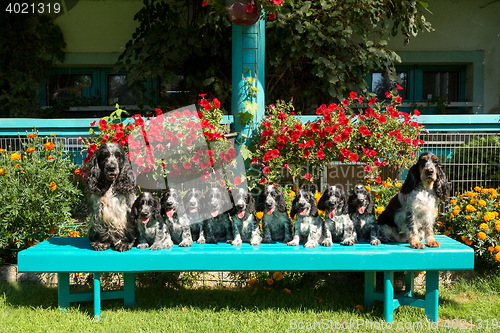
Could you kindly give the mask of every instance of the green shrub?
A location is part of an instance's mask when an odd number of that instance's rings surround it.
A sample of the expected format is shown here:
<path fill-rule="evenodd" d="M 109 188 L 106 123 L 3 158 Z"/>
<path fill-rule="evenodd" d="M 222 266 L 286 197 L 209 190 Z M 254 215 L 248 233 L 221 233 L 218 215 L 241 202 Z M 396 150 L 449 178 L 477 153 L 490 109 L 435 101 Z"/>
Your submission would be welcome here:
<path fill-rule="evenodd" d="M 29 133 L 27 142 L 23 142 L 21 151 L 13 152 L 8 151 L 9 147 L 1 147 L 0 154 L 0 201 L 0 249 L 16 248 L 22 249 L 41 241 L 57 231 L 61 225 L 71 222 L 71 209 L 81 198 L 81 193 L 70 179 L 75 167 L 69 158 L 63 154 L 63 145 L 55 139 L 55 134 L 50 137 L 41 138 L 35 133 Z"/>

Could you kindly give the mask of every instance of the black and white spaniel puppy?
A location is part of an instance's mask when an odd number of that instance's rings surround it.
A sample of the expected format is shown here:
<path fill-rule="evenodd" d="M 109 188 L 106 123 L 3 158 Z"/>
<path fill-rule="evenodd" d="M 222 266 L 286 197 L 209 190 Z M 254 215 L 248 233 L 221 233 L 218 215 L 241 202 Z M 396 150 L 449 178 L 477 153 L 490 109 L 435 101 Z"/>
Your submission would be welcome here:
<path fill-rule="evenodd" d="M 95 153 L 92 160 L 88 183 L 92 208 L 89 225 L 89 237 L 93 248 L 97 251 L 106 250 L 112 247 L 119 252 L 130 250 L 135 242 L 136 235 L 134 222 L 130 215 L 131 208 L 136 198 L 136 181 L 127 156 L 122 146 L 117 143 L 103 143 Z"/>
<path fill-rule="evenodd" d="M 215 244 L 220 241 L 231 243 L 233 241 L 232 224 L 231 218 L 229 213 L 232 206 L 229 197 L 227 190 L 215 187 L 209 189 L 205 194 L 202 203 L 203 209 L 211 214 L 204 221 L 203 227 L 206 243 Z"/>
<path fill-rule="evenodd" d="M 287 245 L 294 246 L 298 246 L 300 241 L 304 242 L 304 248 L 313 248 L 323 241 L 323 222 L 321 218 L 318 214 L 318 212 L 315 199 L 312 194 L 305 190 L 299 190 L 296 195 L 293 201 L 290 216 L 295 218 L 295 227 L 293 240 L 287 243 Z"/>
<path fill-rule="evenodd" d="M 357 184 L 354 188 L 352 193 L 348 199 L 348 208 L 349 214 L 352 224 L 345 231 L 343 245 L 352 245 L 359 241 L 370 241 L 370 245 L 380 245 L 381 243 L 378 237 L 378 227 L 374 215 L 374 201 L 370 192 L 363 184 Z"/>
<path fill-rule="evenodd" d="M 176 190 L 172 188 L 168 188 L 161 198 L 161 213 L 164 217 L 169 233 L 174 244 L 177 244 L 181 247 L 187 247 L 193 245 L 188 217 L 187 217 L 181 194 Z"/>
<path fill-rule="evenodd" d="M 287 243 L 292 240 L 292 222 L 288 214 L 283 194 L 273 185 L 269 185 L 264 188 L 259 197 L 257 211 L 261 211 L 264 213 L 262 220 L 263 238 L 262 243 L 270 243 L 273 241 L 278 241 Z"/>
<path fill-rule="evenodd" d="M 425 238 L 426 245 L 430 247 L 439 247 L 440 243 L 434 239 L 434 227 L 437 211 L 438 203 L 438 199 L 447 200 L 451 187 L 447 179 L 439 164 L 438 157 L 431 152 L 425 152 L 420 155 L 417 162 L 410 169 L 407 177 L 400 190 L 391 200 L 385 210 L 378 218 L 378 223 L 381 230 L 382 241 L 389 241 L 404 242 L 409 241 L 411 248 L 421 249 L 426 247 L 421 241 Z"/>
<path fill-rule="evenodd" d="M 204 244 L 205 240 L 203 228 L 203 222 L 206 216 L 202 212 L 202 205 L 203 193 L 199 189 L 195 188 L 191 188 L 184 194 L 183 201 L 187 216 L 189 221 L 191 232 L 191 236 L 193 240 L 200 244 Z"/>
<path fill-rule="evenodd" d="M 325 212 L 324 229 L 324 239 L 321 244 L 324 246 L 332 246 L 334 242 L 339 243 L 343 241 L 344 239 L 345 230 L 354 227 L 348 213 L 348 209 L 347 198 L 342 188 L 335 186 L 327 186 L 318 202 L 318 209 Z"/>
<path fill-rule="evenodd" d="M 157 250 L 170 248 L 173 244 L 168 228 L 161 214 L 161 210 L 159 198 L 149 192 L 142 192 L 135 201 L 132 207 L 131 212 L 132 219 L 135 221 L 138 232 L 138 241 L 137 248 L 142 249 L 150 248 L 150 250 Z"/>
<path fill-rule="evenodd" d="M 254 216 L 255 208 L 255 201 L 252 195 L 245 188 L 239 188 L 232 191 L 232 196 L 234 203 L 234 207 L 231 213 L 234 239 L 231 245 L 240 245 L 244 242 L 250 242 L 251 245 L 260 245 L 262 240 L 261 233 L 259 225 Z"/>

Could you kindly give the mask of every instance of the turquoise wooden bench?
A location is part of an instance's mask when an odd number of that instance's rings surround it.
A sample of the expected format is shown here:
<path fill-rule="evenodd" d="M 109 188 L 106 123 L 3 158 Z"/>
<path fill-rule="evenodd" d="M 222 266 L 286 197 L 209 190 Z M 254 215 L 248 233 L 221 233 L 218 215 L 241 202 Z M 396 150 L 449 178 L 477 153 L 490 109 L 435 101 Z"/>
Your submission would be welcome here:
<path fill-rule="evenodd" d="M 373 305 L 375 301 L 382 301 L 384 305 L 384 317 L 387 322 L 393 322 L 393 312 L 400 304 L 423 308 L 430 321 L 437 322 L 438 310 L 439 270 L 472 270 L 474 265 L 474 254 L 472 249 L 445 236 L 435 237 L 441 244 L 441 248 L 428 248 L 421 250 L 410 249 L 408 244 L 391 243 L 378 246 L 372 246 L 366 243 L 359 243 L 349 247 L 335 244 L 331 247 L 319 246 L 313 249 L 307 249 L 302 246 L 292 247 L 282 243 L 253 246 L 246 244 L 238 246 L 223 243 L 195 245 L 182 248 L 175 245 L 171 249 L 157 251 L 134 249 L 121 253 L 111 250 L 97 252 L 92 249 L 88 238 L 51 238 L 19 253 L 18 258 L 18 270 L 25 272 L 53 272 L 58 274 L 58 304 L 60 308 L 68 308 L 71 302 L 94 301 L 95 320 L 100 321 L 101 300 L 114 299 L 124 299 L 124 306 L 133 306 L 135 302 L 135 272 L 189 271 L 365 271 L 364 306 Z M 69 272 L 94 272 L 94 291 L 85 293 L 70 293 Z M 108 291 L 100 291 L 100 275 L 104 272 L 124 272 L 124 286 L 122 290 Z M 426 271 L 426 289 L 425 300 L 413 297 L 414 271 Z M 394 295 L 394 275 L 395 271 L 406 271 L 406 290 L 399 294 Z M 376 272 L 384 272 L 383 293 L 375 290 Z"/>

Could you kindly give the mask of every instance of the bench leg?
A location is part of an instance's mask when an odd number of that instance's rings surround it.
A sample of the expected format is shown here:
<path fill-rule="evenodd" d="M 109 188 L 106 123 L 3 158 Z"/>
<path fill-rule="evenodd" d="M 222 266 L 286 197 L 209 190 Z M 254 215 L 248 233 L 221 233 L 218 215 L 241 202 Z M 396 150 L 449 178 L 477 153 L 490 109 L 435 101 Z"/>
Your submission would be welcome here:
<path fill-rule="evenodd" d="M 134 306 L 135 304 L 135 274 L 133 273 L 124 273 L 124 305 L 127 306 Z"/>
<path fill-rule="evenodd" d="M 364 291 L 364 305 L 365 307 L 372 306 L 374 305 L 375 299 L 374 294 L 375 296 L 376 286 L 376 272 L 368 271 L 365 272 Z"/>
<path fill-rule="evenodd" d="M 100 322 L 101 313 L 100 309 L 101 305 L 100 280 L 100 274 L 98 273 L 94 273 L 94 321 L 96 322 Z"/>
<path fill-rule="evenodd" d="M 386 322 L 393 322 L 394 300 L 394 286 L 393 288 L 394 273 L 391 271 L 384 271 L 384 289 L 383 294 L 384 292 L 383 300 L 384 298 L 384 317 Z"/>
<path fill-rule="evenodd" d="M 69 273 L 58 273 L 58 305 L 60 309 L 66 309 L 70 307 L 70 290 Z"/>
<path fill-rule="evenodd" d="M 405 292 L 408 292 L 407 296 L 409 297 L 413 297 L 414 285 L 414 271 L 406 271 L 405 280 Z"/>
<path fill-rule="evenodd" d="M 439 291 L 438 293 L 439 285 L 439 271 L 426 271 L 426 284 L 425 307 L 425 313 L 428 318 L 431 322 L 437 322 L 438 318 L 438 304 L 439 302 L 438 297 Z"/>

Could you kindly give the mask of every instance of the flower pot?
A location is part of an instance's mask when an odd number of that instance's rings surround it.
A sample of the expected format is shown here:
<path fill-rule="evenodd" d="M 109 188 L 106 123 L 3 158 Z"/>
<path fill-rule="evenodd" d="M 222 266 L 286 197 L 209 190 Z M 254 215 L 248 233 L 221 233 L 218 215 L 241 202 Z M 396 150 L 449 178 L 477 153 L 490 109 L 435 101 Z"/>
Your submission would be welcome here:
<path fill-rule="evenodd" d="M 250 2 L 250 0 L 226 0 L 226 6 L 228 15 L 231 22 L 236 25 L 243 26 L 249 26 L 255 24 L 258 20 L 260 16 L 260 11 L 257 7 L 257 5 L 253 5 L 253 10 L 250 12 L 247 11 L 247 6 Z"/>

